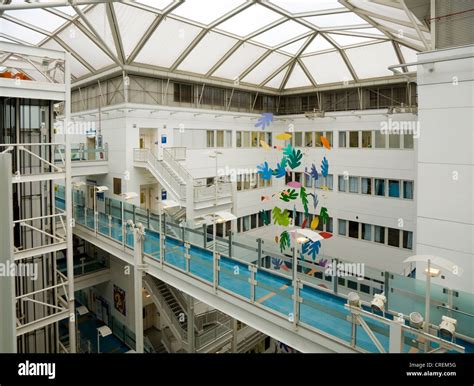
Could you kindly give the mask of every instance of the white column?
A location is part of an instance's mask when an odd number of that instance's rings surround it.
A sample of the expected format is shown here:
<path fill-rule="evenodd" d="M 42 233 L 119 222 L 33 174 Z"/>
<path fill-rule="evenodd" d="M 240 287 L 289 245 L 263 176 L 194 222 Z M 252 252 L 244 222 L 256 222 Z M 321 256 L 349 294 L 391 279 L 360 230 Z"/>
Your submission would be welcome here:
<path fill-rule="evenodd" d="M 143 247 L 143 243 L 141 234 L 139 230 L 135 228 L 134 231 L 134 283 L 135 317 L 135 332 L 136 346 L 135 351 L 138 353 L 143 353 L 144 351 L 143 319 L 143 299 L 142 294 L 143 282 L 143 253 L 142 255 Z"/>

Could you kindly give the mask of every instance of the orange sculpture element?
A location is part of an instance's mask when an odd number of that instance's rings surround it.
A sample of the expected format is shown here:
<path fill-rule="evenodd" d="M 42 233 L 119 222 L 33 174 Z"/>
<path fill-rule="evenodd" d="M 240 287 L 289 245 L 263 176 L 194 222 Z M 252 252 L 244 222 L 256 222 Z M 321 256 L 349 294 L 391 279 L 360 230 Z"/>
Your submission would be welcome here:
<path fill-rule="evenodd" d="M 331 149 L 331 146 L 329 142 L 326 137 L 322 136 L 321 135 L 320 139 L 324 147 L 329 150 Z"/>
<path fill-rule="evenodd" d="M 0 74 L 0 78 L 16 79 L 25 80 L 30 80 L 32 79 L 25 74 L 21 72 L 15 73 L 15 74 L 10 71 L 7 70 L 1 73 Z"/>

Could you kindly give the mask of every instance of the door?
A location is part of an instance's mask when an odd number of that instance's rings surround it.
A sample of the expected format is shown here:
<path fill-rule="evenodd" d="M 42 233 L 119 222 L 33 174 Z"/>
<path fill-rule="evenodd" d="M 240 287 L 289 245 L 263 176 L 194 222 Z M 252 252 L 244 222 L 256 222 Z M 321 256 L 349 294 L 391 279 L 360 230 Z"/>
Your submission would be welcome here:
<path fill-rule="evenodd" d="M 95 137 L 89 138 L 88 136 L 87 141 L 87 155 L 86 159 L 89 160 L 95 160 L 96 153 L 95 152 L 96 143 L 95 142 Z"/>
<path fill-rule="evenodd" d="M 144 209 L 148 208 L 148 189 L 141 189 L 140 194 L 140 208 Z"/>
<path fill-rule="evenodd" d="M 139 147 L 140 149 L 144 149 L 146 148 L 145 143 L 146 143 L 145 138 L 144 134 L 143 136 L 142 134 L 139 139 Z"/>

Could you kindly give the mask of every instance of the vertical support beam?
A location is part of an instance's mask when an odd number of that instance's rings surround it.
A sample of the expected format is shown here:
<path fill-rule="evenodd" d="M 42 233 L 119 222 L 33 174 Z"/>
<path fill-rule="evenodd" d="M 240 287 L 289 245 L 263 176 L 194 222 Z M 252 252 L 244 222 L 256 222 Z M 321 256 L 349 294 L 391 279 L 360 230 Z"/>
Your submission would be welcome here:
<path fill-rule="evenodd" d="M 338 260 L 336 257 L 332 262 L 333 272 L 333 290 L 336 295 L 338 291 L 338 274 L 337 276 L 338 270 L 337 268 Z"/>
<path fill-rule="evenodd" d="M 261 267 L 262 253 L 262 240 L 263 239 L 259 238 L 257 240 L 257 267 L 259 268 Z"/>
<path fill-rule="evenodd" d="M 385 271 L 384 274 L 384 294 L 386 298 L 386 309 L 389 310 L 389 302 L 390 284 L 389 286 L 390 280 L 390 273 L 387 271 Z"/>
<path fill-rule="evenodd" d="M 0 212 L 4 215 L 0 217 L 0 222 L 2 230 L 0 233 L 0 263 L 5 266 L 14 264 L 13 245 L 13 230 L 12 226 L 13 220 L 12 207 L 11 203 L 13 202 L 11 177 L 12 173 L 12 158 L 11 154 L 0 154 Z M 7 353 L 17 353 L 17 348 L 15 306 L 15 288 L 14 277 L 7 276 L 0 279 L 0 308 L 2 315 L 0 319 L 0 352 Z"/>
<path fill-rule="evenodd" d="M 194 317 L 194 300 L 192 296 L 188 295 L 187 314 L 187 326 L 188 348 L 188 352 L 190 353 L 194 353 L 195 351 L 195 339 L 194 326 L 195 322 Z"/>
<path fill-rule="evenodd" d="M 72 174 L 71 163 L 71 146 L 69 134 L 65 130 L 65 172 L 66 176 L 65 181 L 65 201 L 67 228 L 66 233 L 67 248 L 66 253 L 67 266 L 68 294 L 69 322 L 69 344 L 71 353 L 76 353 L 76 334 L 75 311 L 74 283 L 73 240 L 72 224 L 74 224 L 72 216 L 72 182 L 71 178 Z M 71 119 L 71 90 L 70 53 L 65 53 L 65 67 L 64 76 L 66 89 L 65 98 L 65 127 L 67 127 Z"/>
<path fill-rule="evenodd" d="M 228 255 L 230 259 L 232 257 L 232 253 L 233 233 L 231 229 L 229 232 L 228 249 Z"/>
<path fill-rule="evenodd" d="M 403 343 L 403 339 L 402 341 L 403 336 L 402 331 L 403 319 L 399 321 L 395 319 L 390 323 L 389 332 L 389 353 L 402 353 Z"/>
<path fill-rule="evenodd" d="M 135 312 L 135 336 L 136 344 L 135 351 L 138 353 L 144 353 L 143 321 L 143 298 L 142 294 L 143 282 L 143 242 L 141 230 L 134 228 L 134 290 Z"/>
<path fill-rule="evenodd" d="M 233 328 L 233 332 L 231 344 L 231 353 L 237 353 L 237 348 L 238 344 L 237 339 L 237 319 L 233 318 L 232 322 Z"/>
<path fill-rule="evenodd" d="M 207 247 L 207 224 L 203 224 L 203 246 L 205 250 Z"/>

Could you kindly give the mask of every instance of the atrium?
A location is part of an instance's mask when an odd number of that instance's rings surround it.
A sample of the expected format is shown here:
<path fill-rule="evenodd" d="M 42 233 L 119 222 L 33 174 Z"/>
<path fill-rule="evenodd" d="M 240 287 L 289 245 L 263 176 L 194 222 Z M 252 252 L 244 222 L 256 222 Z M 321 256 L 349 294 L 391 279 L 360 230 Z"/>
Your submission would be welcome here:
<path fill-rule="evenodd" d="M 0 0 L 0 305 L 0 352 L 13 354 L 108 353 L 170 354 L 175 353 L 422 353 L 474 353 L 474 1 L 431 0 L 51 0 L 37 1 Z"/>

